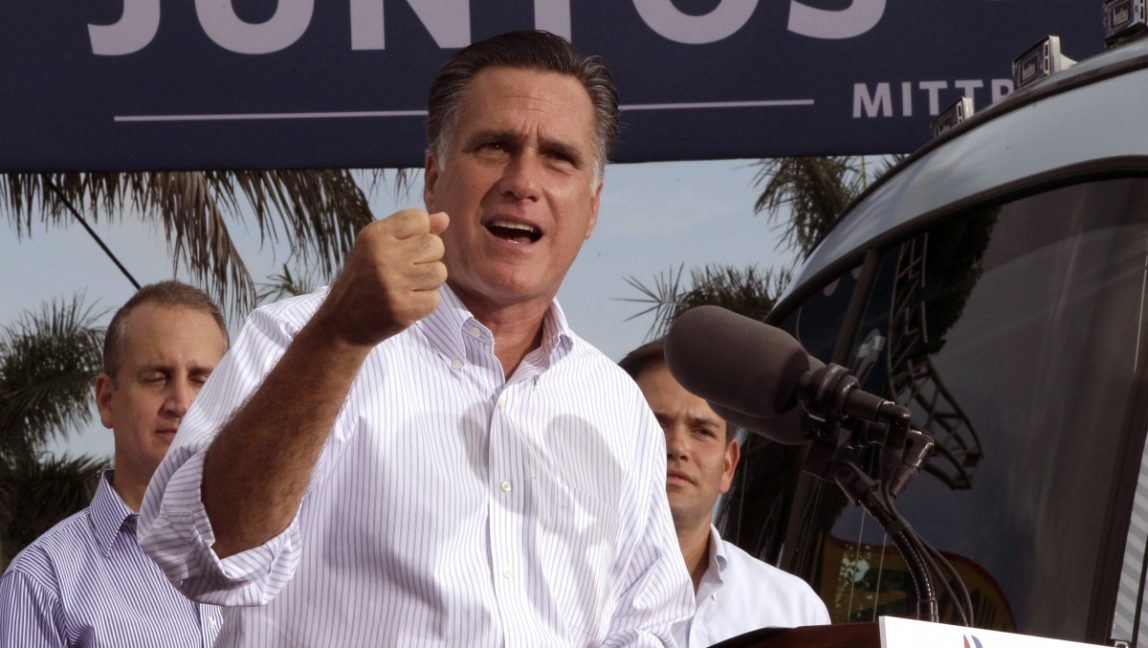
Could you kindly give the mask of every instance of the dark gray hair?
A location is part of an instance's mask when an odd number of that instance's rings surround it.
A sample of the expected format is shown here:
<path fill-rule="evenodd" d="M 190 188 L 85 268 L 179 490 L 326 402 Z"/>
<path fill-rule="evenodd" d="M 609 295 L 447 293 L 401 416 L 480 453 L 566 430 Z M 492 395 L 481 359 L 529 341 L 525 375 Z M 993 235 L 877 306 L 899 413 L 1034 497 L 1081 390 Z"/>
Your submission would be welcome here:
<path fill-rule="evenodd" d="M 103 371 L 115 381 L 122 364 L 123 344 L 125 333 L 125 318 L 135 307 L 145 304 L 154 304 L 167 307 L 180 307 L 189 308 L 211 316 L 217 324 L 223 336 L 225 343 L 229 344 L 229 336 L 224 319 L 219 309 L 210 296 L 196 287 L 177 281 L 165 281 L 143 286 L 121 307 L 115 313 L 106 331 L 103 350 Z"/>
<path fill-rule="evenodd" d="M 428 148 L 441 160 L 445 159 L 446 149 L 457 123 L 458 111 L 471 80 L 484 68 L 497 66 L 552 72 L 575 77 L 588 92 L 594 110 L 596 127 L 595 176 L 599 178 L 617 139 L 620 123 L 617 91 L 610 73 L 598 57 L 582 57 L 568 41 L 551 33 L 539 30 L 506 33 L 472 44 L 456 54 L 440 69 L 430 89 L 427 126 Z"/>

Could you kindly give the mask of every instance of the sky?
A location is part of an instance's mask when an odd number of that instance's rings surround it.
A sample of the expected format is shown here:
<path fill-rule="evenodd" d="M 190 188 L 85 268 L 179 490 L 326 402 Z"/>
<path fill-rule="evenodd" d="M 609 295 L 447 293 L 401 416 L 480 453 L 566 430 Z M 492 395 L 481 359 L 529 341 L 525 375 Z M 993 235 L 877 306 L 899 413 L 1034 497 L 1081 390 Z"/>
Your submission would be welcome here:
<path fill-rule="evenodd" d="M 757 169 L 752 159 L 726 161 L 617 164 L 608 167 L 597 227 L 565 279 L 558 298 L 573 329 L 615 361 L 646 340 L 653 319 L 652 315 L 633 317 L 646 307 L 626 300 L 642 297 L 626 280 L 631 277 L 652 288 L 657 278 L 682 269 L 687 280 L 691 269 L 713 264 L 765 269 L 793 267 L 794 256 L 778 245 L 779 231 L 761 215 L 753 215 L 753 205 L 759 192 L 752 182 Z M 0 235 L 0 326 L 12 323 L 26 311 L 37 311 L 47 302 L 83 293 L 85 303 L 105 312 L 98 323 L 105 326 L 113 311 L 130 297 L 135 290 L 80 226 L 47 228 L 36 222 L 29 237 L 18 238 L 14 226 L 5 218 Z M 173 271 L 172 257 L 160 231 L 128 216 L 115 223 L 102 222 L 94 229 L 140 284 L 172 278 L 189 279 L 186 270 Z M 230 229 L 256 283 L 280 271 L 289 251 L 260 244 L 257 229 L 234 222 Z M 94 411 L 90 424 L 51 443 L 50 452 L 111 457 L 112 433 L 102 428 Z M 421 174 L 410 195 L 393 196 L 388 185 L 371 197 L 372 212 L 380 219 L 402 207 L 421 206 Z M 233 333 L 242 323 L 229 321 Z"/>

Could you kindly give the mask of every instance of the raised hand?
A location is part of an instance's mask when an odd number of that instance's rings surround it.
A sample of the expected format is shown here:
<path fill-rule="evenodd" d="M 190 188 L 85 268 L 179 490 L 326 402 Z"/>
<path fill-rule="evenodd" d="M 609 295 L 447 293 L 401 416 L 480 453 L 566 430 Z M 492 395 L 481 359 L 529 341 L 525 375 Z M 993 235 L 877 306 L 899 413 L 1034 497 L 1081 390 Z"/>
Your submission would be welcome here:
<path fill-rule="evenodd" d="M 331 287 L 328 296 L 316 314 L 314 322 L 325 335 L 352 346 L 371 347 L 402 331 L 437 308 L 439 300 L 438 290 L 448 277 L 443 261 L 444 247 L 440 235 L 450 223 L 445 212 L 429 213 L 421 209 L 413 208 L 403 210 L 363 228 L 357 238 L 346 265 Z"/>

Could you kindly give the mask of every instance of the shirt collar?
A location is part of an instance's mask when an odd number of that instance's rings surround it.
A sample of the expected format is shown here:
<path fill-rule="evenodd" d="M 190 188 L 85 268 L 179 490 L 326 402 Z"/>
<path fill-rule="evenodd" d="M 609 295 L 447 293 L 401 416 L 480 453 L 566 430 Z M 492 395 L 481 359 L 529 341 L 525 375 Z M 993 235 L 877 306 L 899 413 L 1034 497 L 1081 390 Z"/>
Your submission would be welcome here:
<path fill-rule="evenodd" d="M 431 344 L 447 358 L 465 357 L 464 335 L 476 329 L 489 338 L 490 332 L 485 325 L 478 321 L 449 286 L 444 284 L 440 289 L 440 304 L 432 314 L 420 321 L 420 325 Z M 544 316 L 541 349 L 550 365 L 565 356 L 572 348 L 576 338 L 570 328 L 562 308 L 555 298 Z"/>
<path fill-rule="evenodd" d="M 550 364 L 556 362 L 567 354 L 572 349 L 575 338 L 569 326 L 564 313 L 556 298 L 545 315 L 543 323 L 543 331 L 541 348 L 548 358 Z"/>
<path fill-rule="evenodd" d="M 711 566 L 717 564 L 716 572 L 720 581 L 721 573 L 725 568 L 728 562 L 728 556 L 724 542 L 721 538 L 716 528 L 711 524 L 709 551 L 709 563 Z"/>
<path fill-rule="evenodd" d="M 96 491 L 89 508 L 90 517 L 93 530 L 100 551 L 105 558 L 110 556 L 118 534 L 123 533 L 134 535 L 137 514 L 126 505 L 112 486 L 115 471 L 109 470 L 102 473 Z"/>

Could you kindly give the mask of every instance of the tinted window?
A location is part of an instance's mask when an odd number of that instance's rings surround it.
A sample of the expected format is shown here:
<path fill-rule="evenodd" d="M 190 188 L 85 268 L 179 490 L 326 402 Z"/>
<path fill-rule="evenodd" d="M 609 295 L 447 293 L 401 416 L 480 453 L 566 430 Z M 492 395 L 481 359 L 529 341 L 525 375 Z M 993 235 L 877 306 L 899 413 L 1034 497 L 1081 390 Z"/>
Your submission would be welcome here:
<path fill-rule="evenodd" d="M 1127 510 L 1108 517 L 1117 472 L 1128 465 L 1123 454 L 1141 456 L 1142 431 L 1131 431 L 1148 340 L 1143 326 L 1148 270 L 1148 180 L 1118 179 L 1066 187 L 953 217 L 884 252 L 877 279 L 852 342 L 848 364 L 867 390 L 885 394 L 912 409 L 914 425 L 934 435 L 940 447 L 927 469 L 899 499 L 899 507 L 913 525 L 955 563 L 974 593 L 977 625 L 1072 639 L 1084 639 L 1099 567 L 1125 557 L 1102 555 L 1105 534 L 1128 522 Z M 898 555 L 875 522 L 844 501 L 834 488 L 819 482 L 798 499 L 784 539 L 805 559 L 781 563 L 809 578 L 828 604 L 835 622 L 869 620 L 880 614 L 913 615 L 913 589 Z M 802 340 L 808 348 L 833 348 L 836 331 L 828 328 Z M 729 503 L 748 509 L 768 495 L 747 488 Z M 869 459 L 863 452 L 855 458 L 864 465 Z"/>

